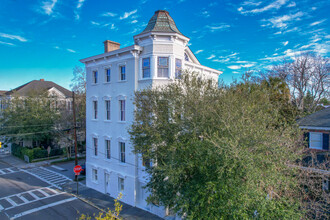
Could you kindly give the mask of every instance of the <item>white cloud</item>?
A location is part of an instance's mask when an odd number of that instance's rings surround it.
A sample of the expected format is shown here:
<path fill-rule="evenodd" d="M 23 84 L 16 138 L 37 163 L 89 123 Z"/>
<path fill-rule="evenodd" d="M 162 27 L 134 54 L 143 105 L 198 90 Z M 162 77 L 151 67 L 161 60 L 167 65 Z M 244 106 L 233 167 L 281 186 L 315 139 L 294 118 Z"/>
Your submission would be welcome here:
<path fill-rule="evenodd" d="M 204 51 L 205 50 L 198 50 L 194 53 L 197 54 L 198 54 Z"/>
<path fill-rule="evenodd" d="M 251 63 L 249 64 L 242 65 L 243 68 L 249 68 L 255 65 L 256 64 Z"/>
<path fill-rule="evenodd" d="M 101 15 L 101 16 L 108 17 L 113 17 L 117 16 L 117 14 L 110 12 L 106 12 L 102 14 Z"/>
<path fill-rule="evenodd" d="M 4 33 L 0 33 L 0 37 L 14 40 L 17 40 L 21 42 L 28 42 L 26 41 L 28 40 L 23 37 L 17 35 L 13 35 Z"/>
<path fill-rule="evenodd" d="M 241 66 L 239 65 L 230 65 L 232 66 L 227 66 L 227 68 L 234 70 L 241 69 Z"/>
<path fill-rule="evenodd" d="M 297 6 L 296 5 L 296 3 L 294 1 L 292 2 L 286 6 L 289 8 Z"/>
<path fill-rule="evenodd" d="M 54 46 L 54 49 L 60 49 L 60 47 L 58 46 Z"/>
<path fill-rule="evenodd" d="M 102 25 L 101 24 L 97 22 L 91 21 L 90 23 L 93 25 L 98 26 Z"/>
<path fill-rule="evenodd" d="M 257 1 L 259 2 L 253 1 L 245 1 L 241 4 L 247 6 L 258 6 L 263 2 L 261 1 Z"/>
<path fill-rule="evenodd" d="M 226 63 L 230 61 L 230 58 L 225 58 L 227 59 L 214 59 L 212 60 L 213 62 Z"/>
<path fill-rule="evenodd" d="M 285 46 L 290 42 L 288 41 L 284 41 L 286 42 L 282 42 L 283 46 Z"/>
<path fill-rule="evenodd" d="M 78 20 L 80 19 L 80 10 L 82 7 L 85 1 L 86 0 L 78 0 L 77 7 L 76 5 L 76 10 L 74 11 L 75 15 L 75 19 Z"/>
<path fill-rule="evenodd" d="M 220 25 L 215 25 L 209 26 L 211 25 L 206 25 L 206 28 L 210 29 L 211 33 L 212 32 L 219 30 L 224 30 L 230 27 L 230 25 L 226 24 L 218 24 Z"/>
<path fill-rule="evenodd" d="M 139 22 L 137 21 L 139 20 L 134 20 L 130 22 L 133 24 Z"/>
<path fill-rule="evenodd" d="M 210 15 L 209 11 L 205 11 L 207 10 L 201 12 L 202 16 L 206 17 L 206 18 L 210 17 Z"/>
<path fill-rule="evenodd" d="M 249 10 L 244 10 L 244 8 L 243 7 L 239 7 L 238 10 L 241 14 L 256 14 L 260 13 L 274 9 L 278 9 L 277 10 L 283 6 L 283 5 L 287 3 L 288 0 L 276 0 L 265 6 L 260 8 L 257 8 Z M 259 4 L 257 5 L 251 5 L 254 6 L 258 6 Z M 247 6 L 249 6 L 248 4 Z"/>
<path fill-rule="evenodd" d="M 15 44 L 7 42 L 0 41 L 0 44 L 11 46 L 15 46 Z"/>
<path fill-rule="evenodd" d="M 49 0 L 51 1 L 46 1 L 42 2 L 42 4 L 41 8 L 43 9 L 43 13 L 48 14 L 46 15 L 50 15 L 53 14 L 53 10 L 58 0 Z"/>
<path fill-rule="evenodd" d="M 67 51 L 72 53 L 76 53 L 76 51 L 71 49 L 67 49 Z"/>
<path fill-rule="evenodd" d="M 314 26 L 322 23 L 325 21 L 326 21 L 326 19 L 322 19 L 324 20 L 321 20 L 311 23 L 310 26 Z"/>
<path fill-rule="evenodd" d="M 215 57 L 215 55 L 213 54 L 211 55 L 209 55 L 211 56 L 205 59 L 211 59 Z"/>
<path fill-rule="evenodd" d="M 267 23 L 266 26 L 271 26 L 276 28 L 285 29 L 287 28 L 289 22 L 296 21 L 294 20 L 298 20 L 305 14 L 302 12 L 298 12 L 294 14 L 285 15 L 271 18 L 266 20 L 264 18 L 262 21 Z"/>
<path fill-rule="evenodd" d="M 137 11 L 137 9 L 134 10 L 130 12 L 125 12 L 123 16 L 120 16 L 120 20 L 125 19 L 126 19 L 130 16 L 136 13 Z"/>
<path fill-rule="evenodd" d="M 81 8 L 82 7 L 84 2 L 86 1 L 84 0 L 78 0 L 77 9 Z"/>

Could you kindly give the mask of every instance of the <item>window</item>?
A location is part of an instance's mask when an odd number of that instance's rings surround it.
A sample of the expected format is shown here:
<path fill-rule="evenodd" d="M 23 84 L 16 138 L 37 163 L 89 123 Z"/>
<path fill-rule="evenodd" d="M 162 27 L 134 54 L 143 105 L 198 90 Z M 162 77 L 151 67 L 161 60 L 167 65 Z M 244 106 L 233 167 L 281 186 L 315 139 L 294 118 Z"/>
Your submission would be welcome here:
<path fill-rule="evenodd" d="M 146 167 L 146 168 L 150 168 L 151 164 L 150 159 L 146 158 L 142 155 L 142 165 Z"/>
<path fill-rule="evenodd" d="M 111 78 L 111 72 L 110 68 L 106 68 L 108 69 L 105 69 L 105 78 L 106 82 L 110 82 Z"/>
<path fill-rule="evenodd" d="M 93 71 L 93 82 L 94 84 L 98 83 L 98 72 L 97 71 Z"/>
<path fill-rule="evenodd" d="M 187 54 L 185 53 L 184 52 L 185 61 L 189 61 L 189 58 Z"/>
<path fill-rule="evenodd" d="M 106 158 L 109 159 L 111 158 L 111 144 L 110 140 L 106 140 L 105 142 L 106 148 Z"/>
<path fill-rule="evenodd" d="M 310 132 L 310 148 L 316 149 L 320 149 L 324 148 L 322 146 L 322 139 L 323 133 L 315 132 Z"/>
<path fill-rule="evenodd" d="M 94 115 L 93 115 L 95 120 L 96 118 L 97 120 L 97 112 L 98 114 L 97 109 L 98 105 L 97 101 L 93 101 L 93 105 Z"/>
<path fill-rule="evenodd" d="M 97 169 L 92 169 L 92 180 L 95 182 L 99 181 L 98 180 L 98 173 Z"/>
<path fill-rule="evenodd" d="M 98 154 L 98 139 L 97 138 L 93 138 L 94 153 L 95 156 L 99 155 Z"/>
<path fill-rule="evenodd" d="M 158 75 L 156 76 L 161 77 L 168 77 L 168 57 L 158 57 Z"/>
<path fill-rule="evenodd" d="M 175 59 L 175 78 L 177 79 L 181 78 L 182 68 L 182 60 L 180 59 Z"/>
<path fill-rule="evenodd" d="M 125 163 L 125 143 L 123 142 L 119 142 L 120 152 L 120 161 L 123 163 Z"/>
<path fill-rule="evenodd" d="M 120 80 L 122 81 L 126 80 L 126 67 L 124 66 L 120 66 Z"/>
<path fill-rule="evenodd" d="M 150 78 L 150 58 L 145 58 L 142 60 L 143 66 L 143 78 Z"/>
<path fill-rule="evenodd" d="M 124 190 L 124 178 L 119 177 L 118 180 L 118 191 L 123 192 Z"/>
<path fill-rule="evenodd" d="M 111 119 L 110 115 L 111 117 L 110 112 L 110 100 L 106 100 L 105 102 L 106 112 L 106 120 L 110 120 Z"/>
<path fill-rule="evenodd" d="M 119 101 L 120 107 L 120 121 L 125 121 L 125 100 L 121 100 Z"/>

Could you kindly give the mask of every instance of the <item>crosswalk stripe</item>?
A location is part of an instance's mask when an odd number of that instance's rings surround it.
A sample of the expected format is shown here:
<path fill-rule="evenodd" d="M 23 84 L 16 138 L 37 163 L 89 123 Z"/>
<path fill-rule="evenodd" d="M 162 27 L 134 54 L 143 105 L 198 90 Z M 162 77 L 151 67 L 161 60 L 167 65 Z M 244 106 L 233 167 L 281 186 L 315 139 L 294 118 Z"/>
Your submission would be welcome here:
<path fill-rule="evenodd" d="M 38 200 L 40 198 L 32 192 L 28 192 L 28 194 L 30 194 L 34 199 Z"/>
<path fill-rule="evenodd" d="M 37 212 L 41 210 L 46 209 L 50 207 L 56 206 L 64 203 L 72 201 L 77 199 L 76 197 L 72 197 L 70 198 L 56 202 L 42 206 L 41 206 L 37 208 L 31 209 L 27 211 L 14 215 L 10 220 L 14 220 L 15 219 L 32 213 Z"/>
<path fill-rule="evenodd" d="M 12 200 L 13 199 L 7 198 L 5 199 L 13 206 L 17 206 L 17 203 Z"/>
<path fill-rule="evenodd" d="M 51 188 L 47 187 L 46 189 L 47 189 L 55 194 L 59 194 L 57 193 L 59 192 Z"/>
<path fill-rule="evenodd" d="M 0 174 L 5 174 L 5 172 L 1 170 L 0 169 Z"/>
<path fill-rule="evenodd" d="M 21 199 L 23 202 L 24 200 L 24 204 L 25 203 L 29 202 L 25 197 L 21 195 L 17 195 L 17 197 Z"/>
<path fill-rule="evenodd" d="M 48 194 L 42 190 L 40 189 L 38 189 L 36 190 L 45 196 L 48 197 L 50 195 Z"/>

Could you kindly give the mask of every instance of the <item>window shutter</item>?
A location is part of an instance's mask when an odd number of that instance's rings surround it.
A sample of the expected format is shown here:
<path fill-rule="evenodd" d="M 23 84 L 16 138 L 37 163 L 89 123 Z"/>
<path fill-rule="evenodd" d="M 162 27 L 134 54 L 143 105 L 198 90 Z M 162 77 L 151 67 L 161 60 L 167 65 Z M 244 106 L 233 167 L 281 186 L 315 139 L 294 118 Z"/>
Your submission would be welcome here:
<path fill-rule="evenodd" d="M 325 150 L 329 150 L 329 134 L 323 133 L 323 149 Z"/>
<path fill-rule="evenodd" d="M 309 132 L 305 132 L 304 135 L 304 139 L 305 143 L 308 143 L 304 146 L 307 146 L 309 149 Z"/>

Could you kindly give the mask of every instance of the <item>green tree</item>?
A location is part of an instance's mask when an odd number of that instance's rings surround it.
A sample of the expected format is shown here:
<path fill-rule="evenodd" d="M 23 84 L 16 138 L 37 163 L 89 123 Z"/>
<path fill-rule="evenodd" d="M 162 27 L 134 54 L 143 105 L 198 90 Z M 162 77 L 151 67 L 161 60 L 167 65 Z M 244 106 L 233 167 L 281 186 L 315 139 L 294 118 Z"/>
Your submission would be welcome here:
<path fill-rule="evenodd" d="M 181 80 L 165 86 L 136 92 L 135 99 L 136 108 L 135 115 L 135 120 L 130 129 L 131 140 L 134 146 L 135 152 L 152 161 L 154 165 L 145 169 L 150 175 L 147 188 L 151 193 L 147 201 L 152 202 L 156 201 L 189 219 L 248 219 L 252 218 L 273 219 L 300 219 L 301 215 L 298 182 L 295 176 L 296 171 L 287 165 L 296 161 L 299 156 L 296 142 L 299 137 L 298 129 L 282 121 L 279 105 L 272 99 L 274 94 L 266 87 L 246 79 L 243 83 L 237 83 L 227 87 L 219 87 L 210 81 L 203 81 L 193 74 L 184 74 Z"/>
<path fill-rule="evenodd" d="M 7 108 L 3 110 L 0 120 L 1 127 L 0 134 L 5 136 L 9 139 L 14 141 L 23 139 L 28 140 L 39 141 L 45 147 L 51 145 L 51 141 L 56 133 L 57 124 L 59 119 L 59 112 L 57 98 L 49 96 L 47 91 L 34 91 L 24 97 L 14 94 L 7 102 Z"/>

